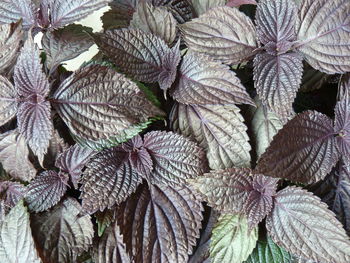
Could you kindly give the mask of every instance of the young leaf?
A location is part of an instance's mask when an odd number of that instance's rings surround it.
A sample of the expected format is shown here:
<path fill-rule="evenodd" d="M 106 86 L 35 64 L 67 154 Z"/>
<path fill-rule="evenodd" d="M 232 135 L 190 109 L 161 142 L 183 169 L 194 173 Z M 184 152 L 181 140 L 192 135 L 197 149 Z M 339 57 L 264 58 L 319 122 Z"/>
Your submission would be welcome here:
<path fill-rule="evenodd" d="M 28 192 L 26 198 L 28 204 L 28 208 L 32 211 L 37 212 L 41 212 L 47 210 L 57 204 L 65 193 L 67 188 L 68 177 L 63 176 L 65 175 L 58 174 L 54 171 L 46 171 L 35 177 L 28 186 Z"/>
<path fill-rule="evenodd" d="M 177 30 L 176 25 L 177 27 L 177 22 L 171 13 L 164 7 L 155 7 L 152 5 L 141 1 L 138 5 L 136 11 L 133 16 L 133 18 L 130 23 L 130 28 L 138 28 L 146 32 L 152 33 L 152 34 L 157 36 L 165 41 L 169 46 L 173 43 L 176 37 Z"/>
<path fill-rule="evenodd" d="M 242 103 L 254 105 L 254 103 L 249 96 L 247 92 L 233 71 L 231 71 L 229 67 L 213 60 L 208 57 L 202 55 L 191 53 L 193 54 L 188 53 L 184 57 L 181 64 L 179 80 L 172 93 L 173 98 L 179 102 L 185 104 L 242 104 Z"/>
<path fill-rule="evenodd" d="M 115 220 L 116 215 L 115 214 L 115 209 L 105 209 L 105 210 L 101 212 L 101 211 L 96 212 L 94 215 L 95 216 L 98 230 L 98 236 L 101 237 L 105 231 L 107 227 L 109 227 Z"/>
<path fill-rule="evenodd" d="M 344 96 L 337 104 L 335 110 L 335 122 L 334 127 L 335 131 L 338 135 L 336 138 L 337 140 L 340 152 L 343 158 L 350 164 L 350 96 Z"/>
<path fill-rule="evenodd" d="M 245 263 L 288 263 L 295 262 L 292 260 L 293 256 L 285 250 L 277 245 L 268 237 L 266 241 L 259 241 L 258 240 L 257 245 Z"/>
<path fill-rule="evenodd" d="M 87 163 L 82 179 L 81 194 L 83 210 L 88 213 L 93 213 L 98 210 L 102 211 L 106 208 L 112 208 L 115 204 L 119 204 L 127 199 L 130 194 L 136 191 L 138 185 L 142 182 L 142 178 L 132 166 L 128 158 L 128 152 L 118 146 L 100 152 Z"/>
<path fill-rule="evenodd" d="M 107 5 L 110 0 L 73 0 L 75 1 L 67 0 L 49 0 L 49 6 L 51 14 L 51 26 L 54 28 L 58 28 L 82 19 L 86 17 L 95 11 Z"/>
<path fill-rule="evenodd" d="M 95 263 L 130 263 L 132 262 L 130 257 L 126 250 L 125 245 L 123 241 L 123 236 L 121 235 L 119 226 L 116 224 L 113 226 L 109 226 L 106 230 L 103 235 L 98 241 L 98 242 L 94 244 L 93 254 L 93 258 Z"/>
<path fill-rule="evenodd" d="M 21 201 L 6 215 L 4 221 L 0 221 L 0 261 L 8 263 L 42 263 L 38 256 L 32 236 L 29 218 L 29 214 Z"/>
<path fill-rule="evenodd" d="M 63 82 L 54 95 L 53 102 L 59 114 L 74 135 L 102 145 L 106 142 L 121 135 L 125 137 L 133 137 L 135 134 L 124 134 L 124 131 L 132 128 L 140 123 L 148 121 L 150 117 L 163 114 L 159 109 L 152 105 L 134 83 L 120 74 L 111 69 L 98 65 L 80 69 Z"/>
<path fill-rule="evenodd" d="M 15 206 L 22 199 L 23 199 L 27 191 L 26 187 L 20 183 L 16 182 L 8 181 L 0 181 L 0 197 L 4 202 L 4 203 L 6 210 Z"/>
<path fill-rule="evenodd" d="M 7 69 L 13 65 L 17 57 L 21 42 L 23 35 L 22 26 L 22 22 L 17 22 L 19 23 L 0 25 L 0 47 L 1 45 L 0 54 L 0 73 L 6 73 Z"/>
<path fill-rule="evenodd" d="M 64 175 L 69 176 L 73 184 L 75 189 L 77 189 L 81 174 L 83 169 L 85 165 L 94 154 L 94 151 L 88 148 L 84 148 L 76 144 L 75 144 L 58 156 L 56 161 L 55 166 L 60 169 L 60 175 Z"/>
<path fill-rule="evenodd" d="M 23 136 L 19 134 L 17 130 L 13 130 L 7 132 L 0 135 L 0 161 L 4 169 L 12 178 L 17 179 L 24 181 L 28 181 L 32 180 L 35 176 L 37 172 L 33 165 L 29 160 L 29 150 L 25 140 Z"/>
<path fill-rule="evenodd" d="M 302 77 L 303 67 L 301 56 L 295 53 L 288 53 L 275 56 L 267 53 L 256 54 L 254 61 L 254 84 L 260 99 L 262 100 L 263 104 L 267 106 L 279 115 L 285 118 L 287 118 L 293 111 L 292 105 L 296 96 L 297 90 L 299 89 Z"/>
<path fill-rule="evenodd" d="M 61 29 L 54 31 L 46 31 L 42 39 L 42 45 L 44 50 L 46 54 L 46 61 L 47 65 L 51 70 L 51 72 L 59 66 L 63 62 L 74 58 L 78 56 L 82 53 L 86 51 L 93 45 L 93 41 L 86 32 L 93 32 L 90 28 L 81 26 L 81 25 L 72 24 Z"/>
<path fill-rule="evenodd" d="M 196 143 L 182 136 L 170 132 L 152 131 L 144 135 L 144 146 L 148 151 L 152 158 L 153 162 L 153 170 L 149 179 L 152 183 L 169 185 L 173 186 L 179 184 L 185 183 L 187 179 L 194 178 L 202 174 L 207 169 L 205 154 L 202 148 L 198 147 Z"/>
<path fill-rule="evenodd" d="M 249 152 L 251 149 L 247 132 L 247 128 L 244 123 L 239 108 L 234 105 L 223 106 L 219 105 L 191 105 L 175 104 L 172 110 L 170 117 L 172 124 L 172 128 L 185 136 L 195 140 L 206 150 L 210 168 L 214 170 L 228 168 L 235 166 L 250 166 L 250 156 Z"/>
<path fill-rule="evenodd" d="M 56 160 L 58 156 L 69 148 L 69 146 L 60 135 L 58 132 L 58 130 L 54 129 L 53 132 L 48 149 L 48 151 L 44 159 L 44 167 L 54 167 L 55 165 Z"/>
<path fill-rule="evenodd" d="M 329 74 L 350 72 L 350 54 L 349 52 L 350 46 L 349 40 L 350 36 L 350 23 L 349 14 L 350 2 L 347 0 L 337 0 L 333 1 L 323 0 L 317 0 L 316 2 L 312 0 L 306 0 L 301 3 L 296 27 L 299 41 L 298 50 L 302 53 L 306 60 L 313 68 Z"/>
<path fill-rule="evenodd" d="M 309 184 L 323 179 L 331 170 L 338 160 L 339 156 L 333 129 L 332 120 L 320 113 L 312 111 L 307 111 L 298 115 L 287 123 L 277 134 L 273 139 L 269 147 L 261 157 L 256 169 L 261 173 L 269 176 L 287 179 L 295 182 L 299 182 Z"/>
<path fill-rule="evenodd" d="M 0 126 L 4 125 L 5 124 L 13 118 L 15 117 L 17 111 L 17 107 L 18 103 L 16 98 L 17 94 L 16 90 L 9 80 L 4 77 L 0 75 Z"/>
<path fill-rule="evenodd" d="M 256 17 L 257 31 L 258 37 L 261 43 L 265 45 L 269 43 L 281 44 L 284 42 L 293 41 L 296 39 L 295 26 L 297 15 L 297 9 L 295 4 L 293 1 L 283 0 L 264 0 L 259 2 L 256 12 Z"/>
<path fill-rule="evenodd" d="M 96 44 L 100 47 L 101 51 L 105 53 L 125 74 L 129 75 L 137 80 L 149 83 L 159 82 L 160 87 L 164 90 L 168 89 L 175 80 L 177 67 L 181 58 L 178 44 L 171 49 L 167 46 L 165 42 L 156 36 L 149 33 L 146 33 L 139 29 L 121 29 L 119 30 L 111 30 L 107 31 L 103 34 L 95 34 L 94 36 Z"/>
<path fill-rule="evenodd" d="M 244 211 L 246 201 L 252 188 L 252 183 L 253 179 L 250 168 L 230 168 L 229 169 L 212 171 L 189 181 L 193 188 L 200 193 L 203 200 L 208 203 L 208 205 L 224 213 L 243 213 Z"/>
<path fill-rule="evenodd" d="M 93 233 L 93 226 L 89 215 L 80 216 L 81 206 L 74 198 L 67 198 L 53 209 L 43 213 L 33 215 L 32 225 L 36 232 L 33 232 L 34 238 L 41 250 L 45 262 L 56 263 L 63 263 L 76 262 L 77 256 L 88 249 L 92 243 Z"/>
<path fill-rule="evenodd" d="M 189 48 L 197 52 L 206 54 L 213 57 L 215 59 L 228 64 L 236 64 L 248 60 L 252 57 L 257 46 L 255 28 L 251 20 L 237 9 L 226 7 L 219 7 L 210 10 L 198 18 L 186 23 L 180 27 L 184 40 Z"/>
<path fill-rule="evenodd" d="M 258 237 L 258 230 L 256 227 L 253 231 L 249 231 L 247 221 L 245 217 L 238 215 L 222 215 L 219 219 L 216 225 L 213 230 L 212 235 L 212 241 L 210 247 L 210 255 L 212 263 L 233 262 L 241 263 L 246 260 L 253 250 L 256 245 Z"/>
<path fill-rule="evenodd" d="M 327 209 L 327 205 L 321 202 L 320 199 L 309 192 L 300 188 L 291 186 L 279 191 L 275 199 L 274 208 L 266 220 L 267 230 L 274 242 L 297 256 L 316 261 L 325 262 L 334 262 L 345 263 L 350 261 L 350 241 L 340 223 L 332 212 Z"/>
<path fill-rule="evenodd" d="M 199 230 L 201 226 L 202 214 L 202 206 L 190 189 L 183 185 L 174 187 L 162 185 L 150 185 L 149 189 L 145 184 L 138 189 L 137 193 L 132 195 L 127 201 L 120 206 L 117 211 L 117 222 L 121 229 L 128 252 L 132 254 L 134 262 L 166 262 L 179 263 L 188 261 L 188 256 L 192 251 L 192 247 L 196 244 L 196 240 L 199 236 Z"/>
<path fill-rule="evenodd" d="M 207 12 L 207 11 L 216 7 L 223 6 L 226 4 L 226 0 L 191 0 L 192 5 L 194 10 L 195 10 L 196 15 L 199 16 Z"/>
<path fill-rule="evenodd" d="M 21 19 L 23 19 L 23 27 L 27 29 L 28 29 L 36 24 L 36 9 L 34 3 L 30 0 L 2 0 L 0 3 L 0 24 L 9 24 L 15 22 L 16 22 Z"/>

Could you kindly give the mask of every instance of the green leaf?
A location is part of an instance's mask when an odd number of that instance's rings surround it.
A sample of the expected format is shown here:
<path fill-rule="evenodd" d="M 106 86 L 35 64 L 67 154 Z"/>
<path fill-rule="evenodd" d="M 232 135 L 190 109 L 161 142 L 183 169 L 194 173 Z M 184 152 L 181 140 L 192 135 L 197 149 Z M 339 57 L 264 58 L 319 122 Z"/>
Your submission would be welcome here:
<path fill-rule="evenodd" d="M 249 233 L 248 228 L 247 218 L 239 215 L 230 215 L 226 214 L 228 215 L 223 215 L 219 218 L 218 222 L 214 228 L 212 234 L 212 240 L 210 248 L 210 256 L 212 260 L 211 263 L 224 263 L 228 262 L 233 263 L 240 263 L 247 259 L 253 250 L 256 245 L 258 237 L 258 229 L 257 227 Z"/>

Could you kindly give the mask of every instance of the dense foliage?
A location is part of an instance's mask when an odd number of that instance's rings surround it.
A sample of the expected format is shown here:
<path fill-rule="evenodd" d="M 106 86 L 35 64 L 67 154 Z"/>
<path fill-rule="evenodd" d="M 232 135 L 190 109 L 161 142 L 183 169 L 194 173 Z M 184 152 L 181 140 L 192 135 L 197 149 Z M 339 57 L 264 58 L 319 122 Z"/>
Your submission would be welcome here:
<path fill-rule="evenodd" d="M 344 0 L 161 0 L 1 0 L 0 9 L 0 262 L 87 263 L 152 263 L 209 263 L 284 263 L 291 262 L 350 263 L 350 60 L 350 0 Z M 102 16 L 104 32 L 95 32 L 90 28 L 73 23 L 108 5 L 110 9 Z M 65 70 L 65 62 L 88 50 L 95 43 L 100 52 L 74 72 Z M 41 50 L 33 39 L 42 33 Z"/>

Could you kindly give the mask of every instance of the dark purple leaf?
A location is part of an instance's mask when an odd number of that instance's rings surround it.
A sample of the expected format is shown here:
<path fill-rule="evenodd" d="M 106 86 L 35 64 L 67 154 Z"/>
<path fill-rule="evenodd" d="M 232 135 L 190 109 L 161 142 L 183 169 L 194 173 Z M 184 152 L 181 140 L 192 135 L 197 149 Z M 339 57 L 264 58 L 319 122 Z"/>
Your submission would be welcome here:
<path fill-rule="evenodd" d="M 206 56 L 192 53 L 189 53 L 183 57 L 180 69 L 180 77 L 177 84 L 172 92 L 173 98 L 179 102 L 185 104 L 244 104 L 249 104 L 254 105 L 254 103 L 241 83 L 239 79 L 229 67 L 213 60 Z"/>
<path fill-rule="evenodd" d="M 343 228 L 340 222 L 336 219 L 334 213 L 327 209 L 327 204 L 321 202 L 320 199 L 309 192 L 300 188 L 292 186 L 284 189 L 278 192 L 274 202 L 274 207 L 271 214 L 267 218 L 266 224 L 268 233 L 276 244 L 284 248 L 288 251 L 297 256 L 319 262 L 329 262 L 346 263 L 350 261 L 350 241 Z"/>
<path fill-rule="evenodd" d="M 44 167 L 48 168 L 50 167 L 54 167 L 57 158 L 62 152 L 66 151 L 69 147 L 69 146 L 60 135 L 58 132 L 58 130 L 54 129 L 50 141 L 47 153 L 45 156 L 44 161 Z"/>
<path fill-rule="evenodd" d="M 350 72 L 350 42 L 348 41 L 350 37 L 350 19 L 349 15 L 350 1 L 346 0 L 336 0 L 332 1 L 324 0 L 304 0 L 300 6 L 299 15 L 296 27 L 299 42 L 297 46 L 300 51 L 310 65 L 316 69 L 329 74 Z"/>
<path fill-rule="evenodd" d="M 141 123 L 147 122 L 150 117 L 163 115 L 163 112 L 153 105 L 139 89 L 136 84 L 113 70 L 102 66 L 97 65 L 83 68 L 77 71 L 63 82 L 55 93 L 53 102 L 59 114 L 74 135 L 94 144 L 99 146 L 99 148 L 117 144 L 122 142 L 134 136 L 143 129 Z"/>
<path fill-rule="evenodd" d="M 165 42 L 156 36 L 149 33 L 146 33 L 139 29 L 122 29 L 118 30 L 109 30 L 102 34 L 96 34 L 94 38 L 101 51 L 105 53 L 124 73 L 140 81 L 147 82 L 147 83 L 158 82 L 161 88 L 164 90 L 168 89 L 175 80 L 177 67 L 181 58 L 178 44 L 171 49 L 167 46 Z"/>
<path fill-rule="evenodd" d="M 111 9 L 106 12 L 105 12 L 101 18 L 105 30 L 112 29 L 120 28 L 124 28 L 128 27 L 131 20 L 132 20 L 133 14 L 135 11 L 139 0 L 114 0 L 109 3 L 110 8 Z"/>
<path fill-rule="evenodd" d="M 176 20 L 177 20 L 179 24 L 185 23 L 187 21 L 191 20 L 193 17 L 193 13 L 190 1 L 186 0 L 146 0 L 150 2 L 155 6 L 163 6 L 167 8 L 173 15 Z"/>
<path fill-rule="evenodd" d="M 183 37 L 188 47 L 194 51 L 208 55 L 215 59 L 228 64 L 236 64 L 248 60 L 254 55 L 254 51 L 257 47 L 255 27 L 249 17 L 246 16 L 235 8 L 225 7 L 219 7 L 210 10 L 206 13 L 195 19 L 180 26 L 180 28 L 183 34 Z"/>
<path fill-rule="evenodd" d="M 110 0 L 53 0 L 49 1 L 49 6 L 51 14 L 51 27 L 58 28 L 82 19 L 86 17 L 95 11 L 107 5 Z"/>
<path fill-rule="evenodd" d="M 67 189 L 68 177 L 64 176 L 63 174 L 59 174 L 54 171 L 46 171 L 35 177 L 28 186 L 28 192 L 26 198 L 28 204 L 28 208 L 32 211 L 37 212 L 41 212 L 47 210 L 57 204 L 65 193 Z"/>
<path fill-rule="evenodd" d="M 187 179 L 194 178 L 204 173 L 207 168 L 205 154 L 202 148 L 198 147 L 196 143 L 180 135 L 170 132 L 152 131 L 144 135 L 144 146 L 148 151 L 152 158 L 153 162 L 153 170 L 149 178 L 150 182 L 157 184 L 163 184 L 172 186 L 185 183 Z"/>
<path fill-rule="evenodd" d="M 17 97 L 17 93 L 15 88 L 9 80 L 4 77 L 0 75 L 0 126 L 4 125 L 5 124 L 13 118 L 15 117 L 17 110 L 18 103 L 16 97 Z"/>
<path fill-rule="evenodd" d="M 0 135 L 0 161 L 4 169 L 12 178 L 17 179 L 24 181 L 28 181 L 32 180 L 35 176 L 37 172 L 33 165 L 29 160 L 29 150 L 26 142 L 23 136 L 19 134 L 18 130 L 13 130 L 8 132 L 7 132 Z"/>
<path fill-rule="evenodd" d="M 295 25 L 297 16 L 297 9 L 294 1 L 284 0 L 261 0 L 257 6 L 256 17 L 257 31 L 258 37 L 261 43 L 265 45 L 269 43 L 273 43 L 280 44 L 284 42 L 293 41 L 296 39 Z"/>
<path fill-rule="evenodd" d="M 36 24 L 36 11 L 34 3 L 30 0 L 1 0 L 0 3 L 0 24 L 9 24 L 15 22 L 16 22 L 21 19 L 23 19 L 23 24 L 24 28 L 28 29 L 32 26 Z"/>
<path fill-rule="evenodd" d="M 196 244 L 196 240 L 199 236 L 199 230 L 201 226 L 202 214 L 202 206 L 190 189 L 183 185 L 174 187 L 162 185 L 150 185 L 148 189 L 147 185 L 142 185 L 135 194 L 134 194 L 124 203 L 117 209 L 117 221 L 125 240 L 127 251 L 132 254 L 134 262 L 165 262 L 178 263 L 187 262 L 189 255 L 192 251 L 192 247 Z"/>
<path fill-rule="evenodd" d="M 16 205 L 19 201 L 23 199 L 27 191 L 26 187 L 20 183 L 16 182 L 8 181 L 0 181 L 0 199 L 4 200 L 5 210 L 8 210 Z"/>
<path fill-rule="evenodd" d="M 292 114 L 293 110 L 292 106 L 301 82 L 303 69 L 302 57 L 295 53 L 290 53 L 278 55 L 276 56 L 265 53 L 261 53 L 256 55 L 254 59 L 254 83 L 258 94 L 263 104 L 267 106 L 279 115 L 285 118 L 289 117 Z"/>
<path fill-rule="evenodd" d="M 61 176 L 65 175 L 70 177 L 71 181 L 76 189 L 78 188 L 78 184 L 80 180 L 80 177 L 82 173 L 82 170 L 86 164 L 93 156 L 95 152 L 91 149 L 82 147 L 76 144 L 65 151 L 59 155 L 56 161 L 55 166 L 60 169 L 60 174 Z"/>
<path fill-rule="evenodd" d="M 81 215 L 82 210 L 79 202 L 72 198 L 67 198 L 52 209 L 43 213 L 34 214 L 31 221 L 33 229 L 34 229 L 33 234 L 37 245 L 41 252 L 44 262 L 57 263 L 66 263 L 77 262 L 77 257 L 83 252 L 88 250 L 92 243 L 93 235 L 94 235 L 93 226 L 89 215 Z"/>
<path fill-rule="evenodd" d="M 256 169 L 262 174 L 274 177 L 287 179 L 295 182 L 299 182 L 309 184 L 323 179 L 331 170 L 338 160 L 339 156 L 336 141 L 332 120 L 320 113 L 312 111 L 307 111 L 298 115 L 287 123 L 274 137 L 270 145 L 260 159 Z"/>

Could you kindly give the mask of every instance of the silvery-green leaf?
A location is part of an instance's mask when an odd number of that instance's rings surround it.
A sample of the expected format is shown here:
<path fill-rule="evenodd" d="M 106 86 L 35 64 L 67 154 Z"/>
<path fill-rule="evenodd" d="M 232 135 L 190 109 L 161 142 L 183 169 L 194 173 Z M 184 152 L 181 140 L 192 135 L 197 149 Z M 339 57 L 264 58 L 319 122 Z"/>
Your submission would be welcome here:
<path fill-rule="evenodd" d="M 216 7 L 223 6 L 226 4 L 226 0 L 191 0 L 192 5 L 194 10 L 195 10 L 197 16 L 199 16 L 205 13 L 209 10 Z"/>

